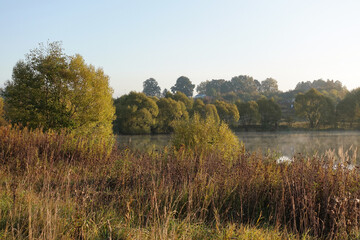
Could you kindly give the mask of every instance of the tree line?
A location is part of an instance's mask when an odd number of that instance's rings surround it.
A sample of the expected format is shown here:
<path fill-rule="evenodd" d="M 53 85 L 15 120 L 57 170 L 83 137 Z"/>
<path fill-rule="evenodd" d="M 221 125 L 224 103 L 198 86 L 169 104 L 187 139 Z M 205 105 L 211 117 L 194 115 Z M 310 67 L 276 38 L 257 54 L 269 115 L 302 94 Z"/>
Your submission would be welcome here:
<path fill-rule="evenodd" d="M 5 83 L 5 88 L 1 90 L 0 105 L 0 125 L 11 123 L 33 128 L 54 129 L 67 129 L 83 134 L 90 134 L 111 135 L 112 133 L 131 134 L 171 133 L 177 120 L 187 120 L 194 115 L 198 115 L 202 118 L 210 117 L 216 121 L 226 122 L 230 127 L 237 129 L 254 129 L 271 130 L 278 129 L 281 123 L 291 127 L 294 122 L 307 121 L 309 128 L 329 127 L 334 128 L 357 128 L 360 121 L 360 89 L 349 92 L 340 81 L 328 80 L 318 80 L 298 83 L 294 90 L 283 92 L 279 90 L 277 81 L 271 77 L 259 82 L 251 76 L 243 75 L 235 76 L 229 80 L 221 79 L 208 80 L 200 83 L 196 88 L 198 95 L 193 97 L 195 86 L 190 79 L 184 76 L 179 77 L 171 88 L 162 90 L 154 78 L 150 78 L 144 81 L 142 93 L 136 92 L 131 92 L 116 99 L 112 99 L 112 90 L 109 85 L 109 78 L 101 69 L 85 63 L 84 59 L 79 54 L 72 56 L 66 55 L 59 42 L 42 44 L 27 54 L 25 60 L 21 60 L 14 66 L 12 80 Z"/>
<path fill-rule="evenodd" d="M 114 132 L 124 134 L 172 133 L 175 123 L 179 120 L 183 120 L 187 121 L 192 116 L 197 115 L 204 119 L 209 118 L 213 119 L 217 122 L 223 121 L 232 127 L 236 127 L 240 120 L 244 125 L 260 123 L 266 129 L 277 127 L 278 122 L 281 118 L 281 111 L 279 105 L 272 99 L 261 99 L 257 101 L 229 103 L 225 101 L 219 100 L 212 102 L 205 101 L 198 99 L 189 98 L 183 93 L 178 90 L 175 94 L 167 92 L 165 96 L 160 98 L 149 96 L 143 93 L 132 92 L 117 99 L 114 102 L 116 109 L 116 119 L 114 122 Z"/>

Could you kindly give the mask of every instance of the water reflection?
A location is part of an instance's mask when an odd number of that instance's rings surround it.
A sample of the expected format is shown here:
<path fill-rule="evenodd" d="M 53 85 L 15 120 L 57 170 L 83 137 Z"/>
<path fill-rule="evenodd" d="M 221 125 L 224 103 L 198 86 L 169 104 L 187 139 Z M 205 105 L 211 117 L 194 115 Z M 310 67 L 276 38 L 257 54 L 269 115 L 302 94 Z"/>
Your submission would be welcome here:
<path fill-rule="evenodd" d="M 236 134 L 243 143 L 248 151 L 260 151 L 264 153 L 269 151 L 278 153 L 287 156 L 293 156 L 298 153 L 305 155 L 322 154 L 331 149 L 337 151 L 340 147 L 347 151 L 352 145 L 355 149 L 359 146 L 360 140 L 360 132 L 354 131 L 333 131 L 331 132 L 267 132 L 263 133 L 255 132 L 237 132 Z M 120 146 L 127 146 L 134 149 L 142 151 L 150 151 L 156 149 L 160 149 L 170 143 L 170 135 L 120 135 L 118 138 L 118 142 Z M 357 159 L 359 159 L 359 152 L 357 155 Z"/>

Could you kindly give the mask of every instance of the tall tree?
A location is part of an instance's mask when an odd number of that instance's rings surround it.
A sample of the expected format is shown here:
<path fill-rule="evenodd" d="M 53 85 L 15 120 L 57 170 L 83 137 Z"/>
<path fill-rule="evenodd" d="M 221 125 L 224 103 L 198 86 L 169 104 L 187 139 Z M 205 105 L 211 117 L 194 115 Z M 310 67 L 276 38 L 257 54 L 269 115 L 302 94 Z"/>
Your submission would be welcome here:
<path fill-rule="evenodd" d="M 158 82 L 153 78 L 149 78 L 143 82 L 143 93 L 147 95 L 148 96 L 160 97 L 161 95 L 161 89 L 158 85 Z"/>
<path fill-rule="evenodd" d="M 254 101 L 244 102 L 238 101 L 235 103 L 238 109 L 240 116 L 240 120 L 241 124 L 245 126 L 253 124 L 256 124 L 260 119 L 259 109 L 258 104 Z"/>
<path fill-rule="evenodd" d="M 261 92 L 268 93 L 273 93 L 278 92 L 278 84 L 276 80 L 272 78 L 268 78 L 264 80 L 261 83 Z"/>
<path fill-rule="evenodd" d="M 188 97 L 192 97 L 193 95 L 193 91 L 195 87 L 195 85 L 191 83 L 191 82 L 188 77 L 182 76 L 178 78 L 175 85 L 172 88 L 171 86 L 171 91 L 174 93 L 178 92 L 178 91 L 183 93 Z"/>
<path fill-rule="evenodd" d="M 340 101 L 336 107 L 336 111 L 338 120 L 339 121 L 343 123 L 347 123 L 350 124 L 350 127 L 353 127 L 353 123 L 358 122 L 360 119 L 360 89 L 356 89 L 354 90 L 348 94 L 346 96 L 342 101 Z"/>
<path fill-rule="evenodd" d="M 277 128 L 278 124 L 278 122 L 281 118 L 281 110 L 279 104 L 278 104 L 273 100 L 275 99 L 269 99 L 263 98 L 257 101 L 261 122 L 262 127 L 266 129 L 269 128 Z"/>
<path fill-rule="evenodd" d="M 258 89 L 258 82 L 255 81 L 252 77 L 245 75 L 238 75 L 240 76 L 233 77 L 231 80 L 233 91 L 241 92 L 245 92 L 249 93 L 256 92 Z"/>
<path fill-rule="evenodd" d="M 59 42 L 54 42 L 47 45 L 42 44 L 27 55 L 25 60 L 20 61 L 14 66 L 12 81 L 8 81 L 5 85 L 3 95 L 6 107 L 6 113 L 11 122 L 28 126 L 32 128 L 41 127 L 45 129 L 56 129 L 67 128 L 82 134 L 95 134 L 112 135 L 112 123 L 114 116 L 114 111 L 112 96 L 112 90 L 109 86 L 109 77 L 105 75 L 102 69 L 86 64 L 84 60 L 80 55 L 68 56 L 64 53 Z"/>
<path fill-rule="evenodd" d="M 310 128 L 314 128 L 318 127 L 322 119 L 327 119 L 325 118 L 332 115 L 334 116 L 332 102 L 327 97 L 323 96 L 320 92 L 315 89 L 310 89 L 306 94 L 300 93 L 296 96 L 295 103 L 295 109 L 298 116 L 305 117 L 309 122 Z"/>

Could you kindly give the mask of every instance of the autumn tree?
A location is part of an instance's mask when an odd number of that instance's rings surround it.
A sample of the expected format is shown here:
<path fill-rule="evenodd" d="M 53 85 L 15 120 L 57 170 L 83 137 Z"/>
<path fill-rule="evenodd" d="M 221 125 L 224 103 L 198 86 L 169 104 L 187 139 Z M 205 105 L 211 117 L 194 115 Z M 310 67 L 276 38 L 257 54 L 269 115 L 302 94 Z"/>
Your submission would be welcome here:
<path fill-rule="evenodd" d="M 42 44 L 37 48 L 31 51 L 26 55 L 26 59 L 18 62 L 15 66 L 13 70 L 12 80 L 6 83 L 3 95 L 6 107 L 6 113 L 9 119 L 12 123 L 19 124 L 33 128 L 41 127 L 46 130 L 49 129 L 61 129 L 66 128 L 80 134 L 89 134 L 112 135 L 112 122 L 114 118 L 114 110 L 112 96 L 112 90 L 109 86 L 109 77 L 104 73 L 102 69 L 86 64 L 84 60 L 80 55 L 70 56 L 65 54 L 59 42 L 53 42 L 46 45 Z"/>
<path fill-rule="evenodd" d="M 182 76 L 178 78 L 175 85 L 172 88 L 171 86 L 171 91 L 174 93 L 178 92 L 178 91 L 183 93 L 188 97 L 192 97 L 193 95 L 193 91 L 195 87 L 195 85 L 191 83 L 191 82 L 188 77 Z"/>
<path fill-rule="evenodd" d="M 189 116 L 184 103 L 180 101 L 176 101 L 171 98 L 162 98 L 155 104 L 157 104 L 159 111 L 159 113 L 156 120 L 157 120 L 156 132 L 161 133 L 169 133 L 173 131 L 174 125 L 176 121 L 181 120 L 188 120 Z"/>
<path fill-rule="evenodd" d="M 221 101 L 217 100 L 215 103 L 216 108 L 219 115 L 220 119 L 224 121 L 228 124 L 235 124 L 239 119 L 239 113 L 237 108 L 235 104 L 227 103 L 229 102 Z"/>
<path fill-rule="evenodd" d="M 4 103 L 2 98 L 0 96 L 0 126 L 5 125 L 6 125 L 5 115 L 4 110 Z"/>
<path fill-rule="evenodd" d="M 210 118 L 214 119 L 214 121 L 218 123 L 219 121 L 220 123 L 220 119 L 216 106 L 213 104 L 206 104 L 205 107 L 205 112 L 206 118 Z"/>
<path fill-rule="evenodd" d="M 193 104 L 193 100 L 185 95 L 183 92 L 182 92 L 179 91 L 174 94 L 167 94 L 167 96 L 165 97 L 171 98 L 176 101 L 178 101 L 183 102 L 186 107 L 187 110 L 190 111 L 191 111 Z"/>
<path fill-rule="evenodd" d="M 160 97 L 161 95 L 161 89 L 158 85 L 158 82 L 153 78 L 149 78 L 143 82 L 143 93 L 147 95 L 148 96 Z"/>
<path fill-rule="evenodd" d="M 115 100 L 116 114 L 116 119 L 114 125 L 114 129 L 115 133 L 130 134 L 149 134 L 155 126 L 157 116 L 159 112 L 158 106 L 154 100 L 143 93 L 131 92 L 129 94 L 121 96 L 121 97 Z"/>

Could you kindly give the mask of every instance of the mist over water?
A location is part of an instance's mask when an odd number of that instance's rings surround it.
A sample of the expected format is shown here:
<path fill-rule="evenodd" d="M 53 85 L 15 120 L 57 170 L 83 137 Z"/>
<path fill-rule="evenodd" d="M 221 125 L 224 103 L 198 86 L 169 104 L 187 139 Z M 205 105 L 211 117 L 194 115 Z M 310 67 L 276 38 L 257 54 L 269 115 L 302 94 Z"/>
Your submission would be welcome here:
<path fill-rule="evenodd" d="M 360 132 L 356 131 L 331 131 L 327 132 L 321 131 L 315 131 L 311 132 L 237 132 L 235 133 L 239 140 L 243 142 L 247 151 L 254 151 L 261 152 L 265 154 L 268 152 L 276 152 L 280 155 L 291 157 L 299 153 L 306 155 L 323 154 L 328 150 L 335 150 L 336 153 L 341 147 L 345 151 L 352 147 L 353 149 L 358 147 L 360 142 Z M 118 142 L 120 146 L 125 146 L 142 151 L 146 151 L 154 149 L 160 149 L 170 143 L 171 135 L 118 135 Z M 360 155 L 360 148 L 357 154 L 357 160 L 359 163 Z"/>

